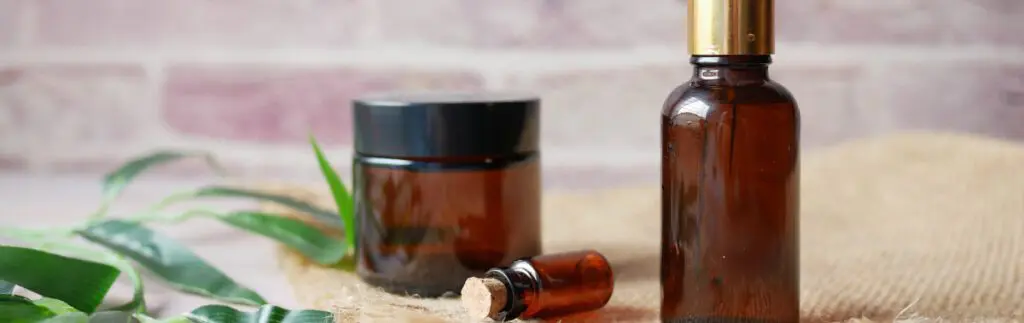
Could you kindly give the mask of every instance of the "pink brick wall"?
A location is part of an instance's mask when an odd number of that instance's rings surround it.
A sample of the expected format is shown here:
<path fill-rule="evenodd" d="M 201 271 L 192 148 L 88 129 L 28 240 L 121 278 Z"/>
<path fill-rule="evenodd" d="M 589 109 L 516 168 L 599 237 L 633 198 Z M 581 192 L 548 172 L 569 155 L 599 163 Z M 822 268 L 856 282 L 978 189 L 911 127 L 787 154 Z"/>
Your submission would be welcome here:
<path fill-rule="evenodd" d="M 316 173 L 303 141 L 310 130 L 326 142 L 335 159 L 344 165 L 351 144 L 348 100 L 365 93 L 379 90 L 444 89 L 529 90 L 543 95 L 545 165 L 557 175 L 580 179 L 591 175 L 579 169 L 619 169 L 622 177 L 653 179 L 656 174 L 634 170 L 657 164 L 657 118 L 662 100 L 669 90 L 689 77 L 684 32 L 685 1 L 671 0 L 91 0 L 0 0 L 0 169 L 35 172 L 95 172 L 154 147 L 184 147 L 217 150 L 225 161 L 255 175 L 303 176 Z M 910 129 L 945 129 L 1024 139 L 1024 2 L 1017 0 L 777 0 L 779 43 L 773 75 L 791 89 L 803 105 L 805 144 L 812 149 L 854 138 Z"/>

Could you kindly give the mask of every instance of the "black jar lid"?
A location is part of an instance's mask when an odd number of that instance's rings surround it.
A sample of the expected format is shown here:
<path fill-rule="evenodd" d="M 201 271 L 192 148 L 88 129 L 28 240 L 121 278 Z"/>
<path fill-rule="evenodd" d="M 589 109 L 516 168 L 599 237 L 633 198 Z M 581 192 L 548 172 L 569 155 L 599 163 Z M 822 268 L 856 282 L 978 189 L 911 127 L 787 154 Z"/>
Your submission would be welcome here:
<path fill-rule="evenodd" d="M 356 153 L 385 157 L 442 157 L 465 156 L 503 156 L 536 152 L 539 145 L 539 112 L 540 100 L 534 96 L 490 93 L 406 93 L 402 94 L 382 94 L 355 100 L 353 106 L 353 115 Z"/>

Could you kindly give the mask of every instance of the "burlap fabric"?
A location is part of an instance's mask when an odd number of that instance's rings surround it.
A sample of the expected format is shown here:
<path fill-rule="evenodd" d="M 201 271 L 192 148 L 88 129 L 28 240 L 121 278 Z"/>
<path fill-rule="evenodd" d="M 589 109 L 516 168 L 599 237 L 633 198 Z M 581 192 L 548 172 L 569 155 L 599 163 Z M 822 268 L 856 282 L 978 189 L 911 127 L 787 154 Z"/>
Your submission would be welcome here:
<path fill-rule="evenodd" d="M 1024 322 L 1024 147 L 991 139 L 950 134 L 910 134 L 853 142 L 809 154 L 803 158 L 801 240 L 802 309 L 807 322 L 862 320 L 887 321 Z M 597 191 L 551 192 L 545 194 L 543 224 L 546 253 L 589 247 L 603 252 L 613 262 L 617 286 L 612 301 L 603 310 L 560 319 L 564 322 L 658 322 L 659 188 L 654 186 Z M 387 295 L 363 284 L 350 274 L 312 264 L 296 254 L 282 249 L 279 260 L 300 301 L 310 307 L 339 311 L 339 322 L 468 322 L 456 300 L 433 300 Z M 329 206 L 324 190 L 289 190 Z"/>

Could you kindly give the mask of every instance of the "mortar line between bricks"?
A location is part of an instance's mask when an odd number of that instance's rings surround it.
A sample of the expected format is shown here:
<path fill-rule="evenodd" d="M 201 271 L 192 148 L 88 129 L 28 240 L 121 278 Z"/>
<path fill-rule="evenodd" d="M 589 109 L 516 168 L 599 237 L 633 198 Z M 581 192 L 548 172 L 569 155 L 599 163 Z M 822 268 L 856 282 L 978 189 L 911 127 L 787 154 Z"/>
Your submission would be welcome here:
<path fill-rule="evenodd" d="M 106 160 L 126 160 L 156 149 L 199 150 L 213 153 L 220 160 L 226 164 L 249 164 L 258 159 L 258 164 L 275 165 L 295 165 L 300 168 L 305 163 L 315 168 L 315 161 L 310 151 L 300 144 L 267 144 L 180 139 L 164 141 L 157 140 L 141 143 L 114 146 L 106 145 L 85 146 L 72 149 L 55 149 L 43 159 L 33 161 L 39 166 L 49 166 L 65 162 L 73 162 L 77 160 L 86 160 L 102 156 Z M 659 161 L 657 150 L 642 150 L 635 147 L 593 147 L 567 148 L 542 146 L 542 163 L 547 167 L 627 167 L 655 165 Z M 353 151 L 351 147 L 338 146 L 325 148 L 325 152 L 335 163 L 346 164 Z"/>
<path fill-rule="evenodd" d="M 579 50 L 569 51 L 441 49 L 423 48 L 389 48 L 337 50 L 211 50 L 181 51 L 113 49 L 109 50 L 67 49 L 14 49 L 0 53 L 0 61 L 9 64 L 79 64 L 94 63 L 115 64 L 140 63 L 156 60 L 173 66 L 177 64 L 259 65 L 304 67 L 353 66 L 376 68 L 492 69 L 498 72 L 516 72 L 522 70 L 556 71 L 601 68 L 624 68 L 668 64 L 685 64 L 688 58 L 685 50 L 661 46 L 626 50 Z M 1007 63 L 1024 63 L 1024 48 L 1004 47 L 931 47 L 923 46 L 905 47 L 883 46 L 828 46 L 797 44 L 779 44 L 780 51 L 775 55 L 776 64 L 797 65 L 826 65 L 860 63 L 936 63 L 980 60 Z"/>
<path fill-rule="evenodd" d="M 483 80 L 483 85 L 485 90 L 493 91 L 496 90 L 503 90 L 507 88 L 508 80 L 508 74 L 499 70 L 491 69 L 481 69 L 477 71 L 477 72 Z"/>

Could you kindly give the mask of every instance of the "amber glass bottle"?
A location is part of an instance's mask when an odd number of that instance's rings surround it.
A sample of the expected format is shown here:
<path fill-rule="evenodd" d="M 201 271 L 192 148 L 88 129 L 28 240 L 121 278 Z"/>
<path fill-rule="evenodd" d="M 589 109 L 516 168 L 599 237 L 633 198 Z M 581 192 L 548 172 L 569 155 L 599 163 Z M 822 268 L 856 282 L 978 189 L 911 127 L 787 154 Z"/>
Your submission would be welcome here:
<path fill-rule="evenodd" d="M 675 89 L 665 102 L 662 113 L 662 252 L 661 269 L 663 322 L 772 322 L 795 323 L 799 321 L 799 270 L 798 227 L 799 205 L 799 113 L 794 99 L 785 88 L 767 77 L 773 51 L 773 0 L 689 0 L 689 38 L 694 70 L 691 80 Z"/>
<path fill-rule="evenodd" d="M 354 105 L 355 145 L 354 168 L 354 196 L 358 227 L 357 272 L 362 279 L 391 293 L 435 297 L 450 293 L 457 294 L 468 277 L 481 275 L 490 268 L 508 264 L 515 260 L 540 254 L 540 171 L 538 145 L 539 123 L 539 100 L 531 97 L 515 97 L 493 94 L 409 94 L 381 96 L 357 100 Z"/>
<path fill-rule="evenodd" d="M 498 288 L 490 288 L 491 293 L 505 294 L 482 298 L 501 299 L 501 303 L 495 304 L 486 316 L 501 321 L 520 319 L 549 318 L 598 309 L 607 304 L 613 293 L 614 281 L 612 269 L 606 257 L 591 249 L 538 256 L 533 258 L 519 260 L 506 267 L 489 270 L 480 286 L 494 284 Z M 475 296 L 463 292 L 463 298 Z M 466 288 L 473 287 L 467 283 Z"/>

